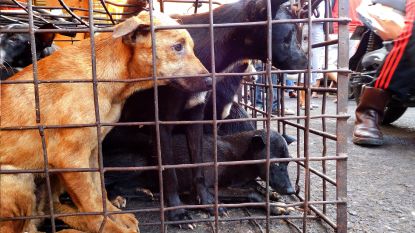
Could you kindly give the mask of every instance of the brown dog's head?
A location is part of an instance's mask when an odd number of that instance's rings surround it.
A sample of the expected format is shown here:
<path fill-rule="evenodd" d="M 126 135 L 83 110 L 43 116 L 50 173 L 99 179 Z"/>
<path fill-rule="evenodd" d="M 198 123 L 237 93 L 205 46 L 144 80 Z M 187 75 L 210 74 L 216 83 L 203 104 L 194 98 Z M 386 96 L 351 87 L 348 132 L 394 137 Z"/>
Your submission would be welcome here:
<path fill-rule="evenodd" d="M 187 30 L 181 29 L 172 29 L 170 30 L 157 30 L 155 35 L 156 53 L 156 77 L 162 77 L 188 75 L 207 74 L 208 72 L 206 69 L 195 55 L 193 49 L 193 41 Z M 153 72 L 152 65 L 152 46 L 150 28 L 150 17 L 148 12 L 142 12 L 137 16 L 133 17 L 116 26 L 113 33 L 113 38 L 122 38 L 123 43 L 131 48 L 133 55 L 129 65 L 130 78 L 147 77 L 151 77 Z M 202 78 L 192 78 L 166 79 L 157 81 L 159 85 L 165 85 L 170 84 L 186 91 L 201 91 L 210 89 L 212 85 L 212 81 L 210 77 L 204 77 Z M 155 26 L 179 25 L 176 21 L 161 13 L 154 12 L 153 22 Z"/>

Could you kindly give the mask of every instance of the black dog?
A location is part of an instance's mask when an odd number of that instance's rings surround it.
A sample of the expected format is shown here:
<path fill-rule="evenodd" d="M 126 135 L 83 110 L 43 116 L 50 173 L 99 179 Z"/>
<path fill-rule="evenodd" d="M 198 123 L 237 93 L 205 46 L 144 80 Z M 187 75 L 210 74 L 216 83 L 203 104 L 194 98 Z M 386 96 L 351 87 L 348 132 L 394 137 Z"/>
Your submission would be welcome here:
<path fill-rule="evenodd" d="M 28 65 L 32 64 L 32 57 L 31 48 L 30 37 L 29 33 L 0 33 L 0 70 L 1 80 L 4 80 Z M 36 59 L 38 60 L 51 54 L 55 49 L 51 47 L 56 33 L 35 33 L 36 51 Z M 28 29 L 28 25 L 18 24 L 13 24 L 2 27 L 2 29 Z M 55 27 L 51 24 L 46 24 L 39 28 L 42 29 L 54 29 Z"/>
<path fill-rule="evenodd" d="M 257 160 L 266 158 L 266 130 L 253 130 L 232 135 L 222 136 L 218 136 L 217 147 L 218 145 L 218 162 L 248 160 Z M 138 187 L 149 189 L 156 192 L 158 191 L 157 178 L 158 176 L 156 171 L 148 171 L 144 172 L 106 172 L 105 178 L 108 194 L 110 199 L 128 194 L 134 194 Z M 266 168 L 264 164 L 220 166 L 218 170 L 219 183 L 219 187 L 241 186 L 253 181 L 258 177 L 266 181 Z M 134 154 L 128 153 L 114 153 L 104 161 L 104 166 L 126 167 L 133 166 L 142 166 L 157 165 L 157 160 L 148 152 L 151 147 L 147 148 L 141 144 L 140 151 Z M 270 186 L 276 191 L 281 194 L 286 195 L 294 193 L 287 170 L 288 162 L 273 162 L 270 167 Z M 270 131 L 270 147 L 271 151 L 270 158 L 290 158 L 289 154 L 287 144 L 284 138 L 276 131 Z M 186 142 L 185 136 L 178 134 L 173 137 L 173 153 L 176 159 L 182 164 L 189 164 L 189 151 Z M 178 184 L 179 192 L 184 193 L 193 189 L 192 180 L 192 169 L 177 169 Z M 206 162 L 213 162 L 213 137 L 205 134 L 203 142 L 203 151 L 204 157 L 208 158 Z M 208 189 L 212 189 L 214 184 L 214 167 L 205 168 L 205 181 Z M 146 141 L 144 136 L 139 136 L 138 140 L 141 140 L 146 146 Z"/>
<path fill-rule="evenodd" d="M 220 71 L 239 60 L 246 58 L 259 59 L 266 59 L 266 43 L 267 33 L 266 26 L 251 28 L 240 27 L 234 28 L 215 28 L 216 71 Z M 186 120 L 201 120 L 205 118 L 204 112 L 206 99 L 210 94 L 205 92 L 199 93 L 186 93 L 170 87 L 159 87 L 159 115 L 161 121 Z M 297 43 L 296 34 L 296 28 L 294 24 L 273 24 L 273 32 L 284 36 L 275 36 L 272 44 L 279 45 L 273 47 L 273 61 L 275 66 L 284 69 L 295 69 L 306 68 L 306 56 Z M 266 19 L 266 1 L 243 0 L 237 3 L 224 5 L 214 10 L 214 16 L 215 22 L 230 22 L 261 21 Z M 128 99 L 124 107 L 120 122 L 137 122 L 154 121 L 154 94 L 152 90 L 137 93 Z M 107 136 L 103 143 L 105 159 L 116 155 L 110 152 L 124 144 L 135 144 L 135 137 L 129 136 L 136 131 L 155 134 L 152 127 L 135 128 L 121 127 L 115 127 Z M 190 161 L 195 164 L 206 160 L 201 154 L 203 126 L 199 124 L 185 125 L 183 130 L 186 135 L 190 153 Z M 195 52 L 198 57 L 207 68 L 211 68 L 209 55 L 210 45 L 208 34 L 208 29 L 190 29 L 189 31 L 195 42 Z M 174 127 L 170 125 L 160 125 L 160 136 L 162 157 L 164 164 L 179 164 L 172 151 L 172 132 Z M 166 199 L 168 206 L 182 205 L 178 193 L 178 181 L 174 169 L 167 169 L 163 174 L 166 193 Z M 211 204 L 214 200 L 213 196 L 208 190 L 200 168 L 194 170 L 194 180 L 196 192 L 200 199 L 202 204 Z M 183 23 L 188 24 L 208 23 L 209 14 L 202 14 L 190 16 L 184 16 L 180 18 Z M 190 218 L 184 209 L 169 211 L 169 219 L 178 220 Z M 217 92 L 228 92 L 232 96 L 236 94 L 226 89 L 228 77 L 217 83 Z M 279 7 L 286 0 L 272 0 L 273 16 Z M 294 18 L 286 9 L 280 9 L 287 18 Z M 239 82 L 230 85 L 238 87 L 242 79 L 241 76 Z M 225 107 L 228 100 L 224 98 L 223 102 Z M 218 112 L 224 111 L 218 108 Z M 206 117 L 212 119 L 212 115 Z M 284 58 L 279 59 L 280 55 Z"/>

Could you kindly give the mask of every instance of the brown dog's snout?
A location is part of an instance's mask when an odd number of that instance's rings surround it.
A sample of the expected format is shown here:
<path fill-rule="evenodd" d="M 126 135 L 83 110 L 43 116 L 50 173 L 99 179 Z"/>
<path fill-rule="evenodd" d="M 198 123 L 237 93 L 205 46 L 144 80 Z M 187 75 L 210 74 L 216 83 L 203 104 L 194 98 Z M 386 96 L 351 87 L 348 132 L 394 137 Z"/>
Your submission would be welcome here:
<path fill-rule="evenodd" d="M 210 76 L 206 77 L 203 77 L 199 78 L 198 77 L 196 83 L 194 84 L 194 88 L 199 91 L 209 90 L 212 88 L 213 84 L 212 77 Z M 196 57 L 197 61 L 195 63 L 199 69 L 197 70 L 200 70 L 196 73 L 201 74 L 208 74 L 210 73 L 200 61 Z"/>
<path fill-rule="evenodd" d="M 196 78 L 194 82 L 191 85 L 191 91 L 197 91 L 195 92 L 202 91 L 207 91 L 212 89 L 213 83 L 212 79 L 209 75 L 209 77 L 204 77 Z"/>

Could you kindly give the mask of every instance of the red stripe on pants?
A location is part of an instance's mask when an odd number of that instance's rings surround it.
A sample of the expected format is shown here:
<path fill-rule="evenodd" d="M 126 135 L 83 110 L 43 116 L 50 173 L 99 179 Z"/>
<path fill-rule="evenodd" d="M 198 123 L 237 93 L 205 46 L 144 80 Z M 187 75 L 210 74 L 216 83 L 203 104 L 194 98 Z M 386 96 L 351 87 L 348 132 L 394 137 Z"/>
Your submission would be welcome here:
<path fill-rule="evenodd" d="M 406 9 L 405 25 L 403 33 L 395 40 L 395 44 L 390 54 L 389 54 L 375 83 L 375 87 L 378 88 L 387 89 L 389 85 L 393 75 L 404 53 L 406 47 L 412 34 L 413 26 L 415 18 L 415 0 L 407 0 Z"/>

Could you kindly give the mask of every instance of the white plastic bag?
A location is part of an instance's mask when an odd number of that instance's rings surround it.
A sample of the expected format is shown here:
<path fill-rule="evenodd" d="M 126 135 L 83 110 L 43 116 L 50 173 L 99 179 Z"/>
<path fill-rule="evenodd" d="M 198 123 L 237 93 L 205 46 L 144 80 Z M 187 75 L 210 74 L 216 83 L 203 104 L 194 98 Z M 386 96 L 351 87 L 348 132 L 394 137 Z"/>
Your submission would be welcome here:
<path fill-rule="evenodd" d="M 405 14 L 402 12 L 381 4 L 374 4 L 369 0 L 363 0 L 361 4 L 356 10 L 363 23 L 370 28 L 384 40 L 392 40 L 397 38 L 402 32 L 405 25 Z"/>

